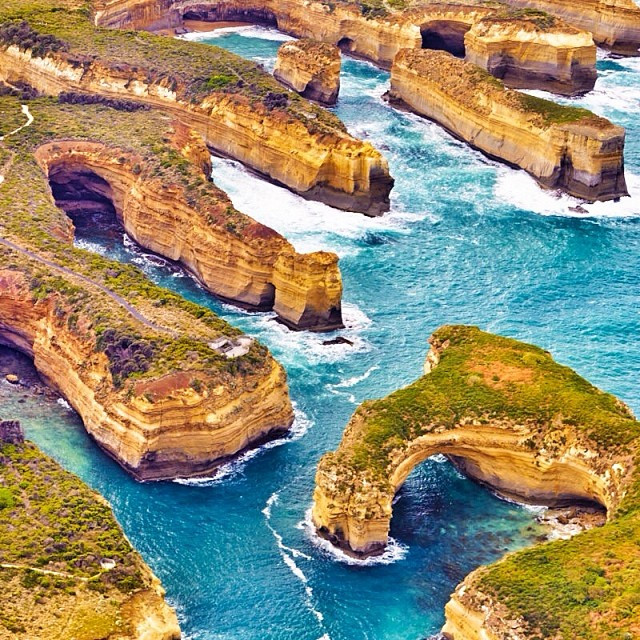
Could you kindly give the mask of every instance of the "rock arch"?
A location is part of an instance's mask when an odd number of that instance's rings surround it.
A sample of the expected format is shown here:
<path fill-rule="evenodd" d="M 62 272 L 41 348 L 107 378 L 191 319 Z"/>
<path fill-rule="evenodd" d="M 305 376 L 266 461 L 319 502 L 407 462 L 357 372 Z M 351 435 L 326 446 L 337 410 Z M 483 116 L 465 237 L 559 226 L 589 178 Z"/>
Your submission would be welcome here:
<path fill-rule="evenodd" d="M 274 310 L 283 322 L 293 328 L 323 330 L 341 327 L 341 282 L 336 255 L 323 252 L 299 255 L 284 238 L 272 230 L 247 218 L 244 233 L 238 233 L 235 227 L 207 222 L 207 212 L 193 207 L 177 185 L 163 185 L 146 175 L 143 161 L 122 149 L 113 149 L 99 143 L 66 141 L 42 145 L 34 154 L 50 181 L 54 197 L 64 211 L 79 210 L 84 207 L 112 208 L 128 235 L 143 247 L 173 261 L 179 262 L 193 273 L 210 292 L 225 300 L 251 310 Z M 208 154 L 203 146 L 205 173 L 210 173 Z M 197 148 L 192 139 L 190 149 Z"/>
<path fill-rule="evenodd" d="M 630 411 L 622 403 L 594 388 L 572 371 L 555 363 L 547 352 L 516 341 L 487 334 L 474 327 L 443 327 L 433 335 L 423 378 L 382 400 L 363 403 L 352 417 L 337 451 L 324 455 L 318 467 L 312 517 L 319 533 L 353 555 L 364 556 L 381 553 L 386 545 L 392 513 L 393 498 L 414 467 L 433 454 L 444 454 L 469 476 L 506 496 L 530 503 L 556 505 L 587 503 L 600 505 L 612 516 L 631 481 L 632 469 L 618 456 L 612 455 L 607 444 L 610 431 L 635 433 L 638 426 Z"/>
<path fill-rule="evenodd" d="M 465 44 L 465 36 L 471 27 L 471 24 L 464 22 L 442 19 L 444 20 L 433 20 L 425 23 L 420 26 L 420 30 L 422 41 L 422 48 L 440 50 L 446 51 L 459 58 L 464 58 L 466 53 Z"/>

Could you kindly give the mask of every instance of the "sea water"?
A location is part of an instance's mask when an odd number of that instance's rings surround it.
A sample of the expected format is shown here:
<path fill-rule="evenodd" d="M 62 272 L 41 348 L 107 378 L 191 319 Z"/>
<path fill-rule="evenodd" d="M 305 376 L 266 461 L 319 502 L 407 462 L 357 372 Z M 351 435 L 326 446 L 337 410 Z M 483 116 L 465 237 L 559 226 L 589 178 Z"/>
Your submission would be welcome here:
<path fill-rule="evenodd" d="M 473 568 L 499 558 L 505 551 L 533 543 L 539 534 L 532 511 L 500 500 L 460 475 L 440 456 L 426 461 L 413 472 L 397 496 L 391 528 L 393 542 L 383 558 L 365 563 L 350 561 L 316 539 L 308 523 L 316 462 L 325 451 L 335 448 L 351 413 L 362 400 L 382 396 L 420 376 L 429 334 L 443 323 L 469 323 L 540 345 L 598 385 L 640 410 L 640 197 L 640 61 L 599 58 L 599 80 L 593 92 L 577 101 L 627 127 L 626 168 L 632 198 L 578 208 L 575 199 L 541 191 L 527 175 L 486 159 L 429 122 L 391 108 L 380 98 L 388 87 L 389 75 L 364 62 L 344 59 L 340 100 L 335 110 L 355 136 L 369 140 L 387 156 L 396 183 L 390 213 L 376 220 L 309 202 L 253 176 L 236 162 L 214 158 L 213 177 L 240 209 L 284 233 L 300 251 L 327 249 L 338 253 L 344 282 L 345 335 L 354 345 L 322 345 L 329 336 L 292 332 L 274 321 L 272 313 L 250 314 L 216 301 L 176 266 L 141 251 L 113 225 L 78 221 L 77 245 L 138 265 L 155 281 L 209 307 L 266 344 L 287 369 L 297 417 L 292 435 L 224 467 L 216 479 L 137 484 L 89 441 L 77 416 L 62 401 L 16 389 L 0 381 L 3 416 L 21 419 L 30 438 L 108 498 L 127 534 L 164 583 L 170 603 L 177 608 L 186 637 L 195 640 L 418 640 L 438 631 L 444 620 L 443 607 L 456 584 Z M 245 28 L 200 38 L 272 67 L 281 35 L 261 29 Z"/>

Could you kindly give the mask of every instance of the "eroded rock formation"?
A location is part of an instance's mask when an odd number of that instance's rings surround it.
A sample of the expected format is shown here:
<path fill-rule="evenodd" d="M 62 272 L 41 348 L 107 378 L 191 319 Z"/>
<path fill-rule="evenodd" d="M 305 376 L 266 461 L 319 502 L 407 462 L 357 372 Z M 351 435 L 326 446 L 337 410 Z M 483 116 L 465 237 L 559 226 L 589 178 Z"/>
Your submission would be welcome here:
<path fill-rule="evenodd" d="M 397 52 L 404 48 L 423 48 L 444 49 L 461 57 L 467 54 L 477 64 L 486 64 L 488 69 L 518 87 L 542 88 L 560 93 L 575 94 L 591 89 L 595 80 L 595 48 L 591 35 L 538 12 L 512 12 L 506 4 L 487 4 L 472 2 L 435 2 L 415 3 L 412 8 L 390 13 L 368 15 L 362 6 L 355 2 L 332 5 L 294 0 L 225 0 L 210 2 L 191 0 L 122 0 L 106 3 L 97 0 L 95 17 L 96 23 L 104 26 L 149 29 L 180 25 L 183 17 L 211 21 L 237 20 L 271 25 L 296 37 L 311 38 L 337 45 L 349 53 L 368 59 L 385 68 L 390 67 Z"/>
<path fill-rule="evenodd" d="M 294 90 L 304 97 L 328 105 L 333 105 L 337 101 L 340 85 L 340 72 L 341 62 L 339 47 L 308 39 L 302 39 L 294 42 L 285 42 L 279 48 L 274 73 L 275 78 L 286 86 Z"/>
<path fill-rule="evenodd" d="M 25 83 L 48 95 L 71 91 L 81 91 L 113 98 L 134 100 L 170 113 L 198 131 L 213 151 L 234 158 L 262 174 L 308 198 L 322 201 L 341 209 L 379 215 L 389 209 L 389 193 L 393 184 L 386 161 L 372 145 L 352 137 L 336 117 L 287 92 L 263 70 L 229 53 L 196 43 L 171 41 L 144 33 L 144 39 L 125 33 L 108 33 L 106 46 L 87 22 L 85 14 L 66 13 L 66 24 L 78 20 L 77 31 L 65 32 L 65 36 L 46 54 L 28 47 L 37 36 L 38 20 L 43 20 L 43 29 L 52 29 L 45 15 L 34 10 L 28 26 L 33 30 L 25 39 L 11 32 L 0 47 L 0 80 L 13 84 Z M 49 0 L 54 9 L 58 0 Z"/>
<path fill-rule="evenodd" d="M 560 106 L 551 102 L 506 89 L 502 84 L 477 66 L 455 58 L 444 52 L 433 51 L 403 50 L 397 56 L 392 69 L 390 97 L 403 102 L 417 113 L 434 120 L 456 136 L 490 156 L 526 170 L 544 187 L 561 189 L 572 195 L 590 201 L 615 199 L 627 194 L 623 167 L 624 129 L 586 110 Z"/>
<path fill-rule="evenodd" d="M 357 556 L 381 553 L 387 541 L 395 494 L 416 464 L 437 453 L 444 454 L 465 474 L 503 495 L 534 504 L 563 505 L 581 503 L 598 504 L 607 511 L 607 523 L 568 539 L 510 554 L 496 564 L 474 571 L 458 586 L 446 608 L 445 636 L 454 640 L 527 640 L 540 637 L 597 639 L 615 631 L 621 637 L 633 637 L 638 618 L 619 609 L 619 603 L 630 596 L 637 569 L 638 552 L 627 544 L 640 533 L 640 425 L 624 403 L 590 385 L 573 371 L 555 363 L 548 352 L 523 343 L 485 333 L 474 327 L 446 326 L 433 333 L 423 378 L 381 400 L 362 403 L 349 422 L 337 451 L 325 455 L 318 466 L 312 518 L 320 534 Z M 593 584 L 592 575 L 606 576 L 607 590 L 593 590 L 584 602 L 578 598 Z M 591 614 L 596 607 L 600 615 L 595 620 Z"/>
<path fill-rule="evenodd" d="M 113 205 L 117 216 L 130 236 L 142 246 L 160 255 L 183 264 L 214 294 L 251 309 L 275 311 L 283 322 L 296 329 L 330 330 L 341 326 L 341 279 L 335 254 L 324 252 L 299 255 L 284 238 L 272 230 L 234 211 L 228 199 L 212 185 L 201 185 L 217 197 L 214 203 L 189 195 L 179 183 L 167 184 L 153 178 L 143 159 L 135 154 L 103 144 L 81 141 L 61 141 L 43 145 L 36 150 L 36 158 L 53 185 L 58 204 L 67 211 L 96 204 L 96 196 Z M 205 167 L 205 176 L 210 173 L 209 155 L 200 137 L 177 123 L 175 140 L 184 153 L 198 156 L 194 159 Z"/>
<path fill-rule="evenodd" d="M 528 8 L 540 9 L 564 20 L 568 23 L 592 33 L 595 41 L 600 45 L 622 55 L 638 55 L 640 44 L 640 7 L 631 0 L 580 0 L 576 2 L 567 2 L 563 0 L 510 0 L 510 4 Z"/>

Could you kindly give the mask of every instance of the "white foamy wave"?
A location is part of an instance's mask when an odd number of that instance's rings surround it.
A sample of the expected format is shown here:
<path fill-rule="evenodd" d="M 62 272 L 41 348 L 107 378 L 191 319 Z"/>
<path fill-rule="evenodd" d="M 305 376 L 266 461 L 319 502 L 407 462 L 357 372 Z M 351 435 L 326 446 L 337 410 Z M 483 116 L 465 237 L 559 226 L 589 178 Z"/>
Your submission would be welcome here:
<path fill-rule="evenodd" d="M 271 525 L 272 508 L 278 503 L 280 491 L 273 493 L 267 501 L 265 507 L 262 511 L 266 519 L 266 526 L 272 534 L 275 540 L 281 556 L 285 564 L 293 574 L 297 578 L 303 583 L 305 594 L 305 604 L 321 626 L 324 619 L 323 613 L 314 606 L 313 590 L 306 575 L 296 562 L 295 559 L 313 560 L 310 556 L 300 551 L 285 544 L 282 535 Z M 329 637 L 327 633 L 324 637 Z"/>
<path fill-rule="evenodd" d="M 107 256 L 107 250 L 102 246 L 98 243 L 91 242 L 86 240 L 78 239 L 80 240 L 74 240 L 74 246 L 80 249 L 84 250 L 104 256 Z"/>
<path fill-rule="evenodd" d="M 232 33 L 249 38 L 258 38 L 263 40 L 280 41 L 288 41 L 296 39 L 269 27 L 254 25 L 236 26 L 223 27 L 204 32 L 191 32 L 177 36 L 180 39 L 191 41 L 208 40 Z"/>
<path fill-rule="evenodd" d="M 386 565 L 394 563 L 405 558 L 409 550 L 408 546 L 401 543 L 389 536 L 383 555 L 364 558 L 357 558 L 349 555 L 318 534 L 312 520 L 312 512 L 311 508 L 306 511 L 304 520 L 298 523 L 297 527 L 305 532 L 312 544 L 333 559 L 348 565 L 355 566 L 365 566 Z"/>
<path fill-rule="evenodd" d="M 331 333 L 318 333 L 291 330 L 281 323 L 274 321 L 274 314 L 256 314 L 255 323 L 261 330 L 269 333 L 269 344 L 271 349 L 276 352 L 279 360 L 285 364 L 290 364 L 294 365 L 299 362 L 301 355 L 309 365 L 321 363 L 334 363 L 348 358 L 356 354 L 370 351 L 372 347 L 370 343 L 362 334 L 371 324 L 371 320 L 357 305 L 346 302 L 342 305 L 343 320 L 345 328 L 336 333 L 349 340 L 353 344 L 322 344 L 335 336 Z"/>
<path fill-rule="evenodd" d="M 237 161 L 212 156 L 213 167 L 212 176 L 216 184 L 228 194 L 237 209 L 284 235 L 299 252 L 327 250 L 337 253 L 341 257 L 358 254 L 359 248 L 350 243 L 345 243 L 344 239 L 358 240 L 370 232 L 389 232 L 408 233 L 407 223 L 420 218 L 413 214 L 395 210 L 382 217 L 370 218 L 359 213 L 342 211 L 316 201 L 307 200 L 288 190 L 256 176 Z"/>
<path fill-rule="evenodd" d="M 69 403 L 63 398 L 58 398 L 56 402 L 59 405 L 65 409 L 69 411 L 73 411 L 73 409 Z"/>
<path fill-rule="evenodd" d="M 216 485 L 235 477 L 242 476 L 249 461 L 265 451 L 300 439 L 305 435 L 313 423 L 301 409 L 293 401 L 294 415 L 294 421 L 285 436 L 268 442 L 254 449 L 250 449 L 232 460 L 219 466 L 213 476 L 206 476 L 194 478 L 177 478 L 172 481 L 181 485 L 197 487 L 208 487 Z"/>
<path fill-rule="evenodd" d="M 499 167 L 494 192 L 495 196 L 500 200 L 524 210 L 547 216 L 561 216 L 579 218 L 624 218 L 640 216 L 640 177 L 626 172 L 627 187 L 631 196 L 622 198 L 617 202 L 612 201 L 588 203 L 561 192 L 546 190 L 540 187 L 534 179 L 525 172 L 505 167 Z"/>
<path fill-rule="evenodd" d="M 380 368 L 378 365 L 374 365 L 367 370 L 364 374 L 347 379 L 341 382 L 334 385 L 329 385 L 335 388 L 352 387 L 369 378 L 372 373 Z"/>

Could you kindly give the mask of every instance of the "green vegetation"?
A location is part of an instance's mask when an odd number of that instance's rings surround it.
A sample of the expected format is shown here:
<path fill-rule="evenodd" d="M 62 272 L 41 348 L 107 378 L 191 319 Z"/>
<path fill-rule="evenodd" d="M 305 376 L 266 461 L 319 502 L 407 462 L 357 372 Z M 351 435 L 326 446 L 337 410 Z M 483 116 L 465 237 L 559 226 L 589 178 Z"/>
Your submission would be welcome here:
<path fill-rule="evenodd" d="M 312 132 L 346 131 L 343 123 L 332 113 L 305 100 L 294 92 L 286 92 L 287 100 L 276 104 L 265 104 L 270 93 L 283 94 L 283 88 L 272 76 L 258 65 L 218 47 L 140 32 L 94 28 L 89 16 L 90 3 L 70 0 L 6 0 L 0 8 L 0 46 L 14 44 L 25 50 L 34 46 L 43 54 L 62 52 L 71 63 L 77 66 L 84 66 L 97 59 L 107 66 L 117 69 L 129 68 L 133 74 L 177 92 L 181 97 L 194 103 L 213 93 L 222 93 L 231 97 L 249 99 L 254 108 L 276 109 L 302 123 Z"/>
<path fill-rule="evenodd" d="M 43 632 L 36 625 L 63 627 L 67 621 L 84 632 L 78 638 L 93 640 L 106 637 L 116 630 L 122 607 L 133 595 L 150 587 L 150 574 L 122 532 L 107 503 L 79 480 L 27 441 L 22 445 L 0 445 L 0 501 L 4 499 L 0 524 L 0 564 L 12 564 L 16 568 L 0 567 L 0 636 L 5 637 L 4 632 L 33 636 L 34 631 L 40 637 Z M 102 569 L 102 560 L 111 560 L 116 564 L 112 570 Z M 92 603 L 84 608 L 81 603 Z"/>
<path fill-rule="evenodd" d="M 563 424 L 574 428 L 587 440 L 610 452 L 624 448 L 640 436 L 640 425 L 615 397 L 599 390 L 569 368 L 556 363 L 549 354 L 540 348 L 511 339 L 497 336 L 466 326 L 446 326 L 434 333 L 433 340 L 437 343 L 450 342 L 437 367 L 428 375 L 382 400 L 365 402 L 359 410 L 365 421 L 363 431 L 350 449 L 352 465 L 358 470 L 366 470 L 379 477 L 384 477 L 392 450 L 406 442 L 438 428 L 452 429 L 464 418 L 475 418 L 483 422 L 505 418 L 530 425 L 539 437 Z"/>
<path fill-rule="evenodd" d="M 613 396 L 599 390 L 569 368 L 556 363 L 548 352 L 532 345 L 486 333 L 469 326 L 444 326 L 434 333 L 431 342 L 440 359 L 435 369 L 415 382 L 381 400 L 365 402 L 357 411 L 337 452 L 329 455 L 328 461 L 345 467 L 344 478 L 351 478 L 353 471 L 386 488 L 390 471 L 402 456 L 398 451 L 416 438 L 438 430 L 452 429 L 464 421 L 473 420 L 480 424 L 506 421 L 525 426 L 532 433 L 525 445 L 536 452 L 544 447 L 545 455 L 554 455 L 554 446 L 561 452 L 568 439 L 598 454 L 595 459 L 603 470 L 619 462 L 634 475 L 625 477 L 620 503 L 609 513 L 608 523 L 567 540 L 550 542 L 506 556 L 502 561 L 478 571 L 472 579 L 473 587 L 462 596 L 473 609 L 486 605 L 496 608 L 500 619 L 516 621 L 518 636 L 531 640 L 634 640 L 640 632 L 640 425 L 628 409 Z M 346 492 L 351 479 L 337 484 Z"/>
<path fill-rule="evenodd" d="M 598 118 L 593 113 L 588 110 L 583 108 L 563 105 L 544 99 L 518 92 L 519 99 L 522 106 L 526 111 L 538 113 L 543 117 L 546 123 L 551 124 L 555 123 L 560 124 L 580 121 L 588 119 L 593 120 Z"/>
<path fill-rule="evenodd" d="M 208 342 L 220 336 L 234 337 L 241 334 L 211 311 L 154 284 L 136 267 L 119 263 L 74 247 L 58 238 L 69 229 L 66 215 L 52 201 L 47 180 L 33 157 L 33 151 L 42 144 L 60 139 L 100 141 L 134 164 L 139 175 L 164 187 L 170 185 L 183 189 L 186 199 L 208 223 L 221 226 L 232 224 L 239 234 L 251 221 L 232 207 L 226 195 L 215 187 L 199 167 L 186 160 L 172 144 L 174 126 L 170 118 L 154 111 L 121 111 L 102 104 L 60 104 L 53 98 L 29 100 L 29 108 L 35 119 L 32 125 L 7 139 L 0 147 L 0 163 L 12 161 L 0 190 L 1 232 L 58 264 L 101 284 L 144 311 L 144 316 L 170 328 L 170 332 L 157 332 L 137 322 L 126 311 L 98 290 L 89 290 L 81 281 L 50 270 L 20 254 L 2 248 L 2 266 L 24 273 L 35 301 L 56 300 L 56 316 L 61 324 L 107 354 L 115 388 L 130 393 L 134 381 L 186 369 L 202 372 L 199 377 L 210 386 L 229 384 L 234 376 L 255 374 L 268 363 L 268 351 L 256 342 L 249 353 L 230 361 L 208 347 Z M 22 124 L 26 121 L 16 97 L 0 96 L 0 121 Z"/>

